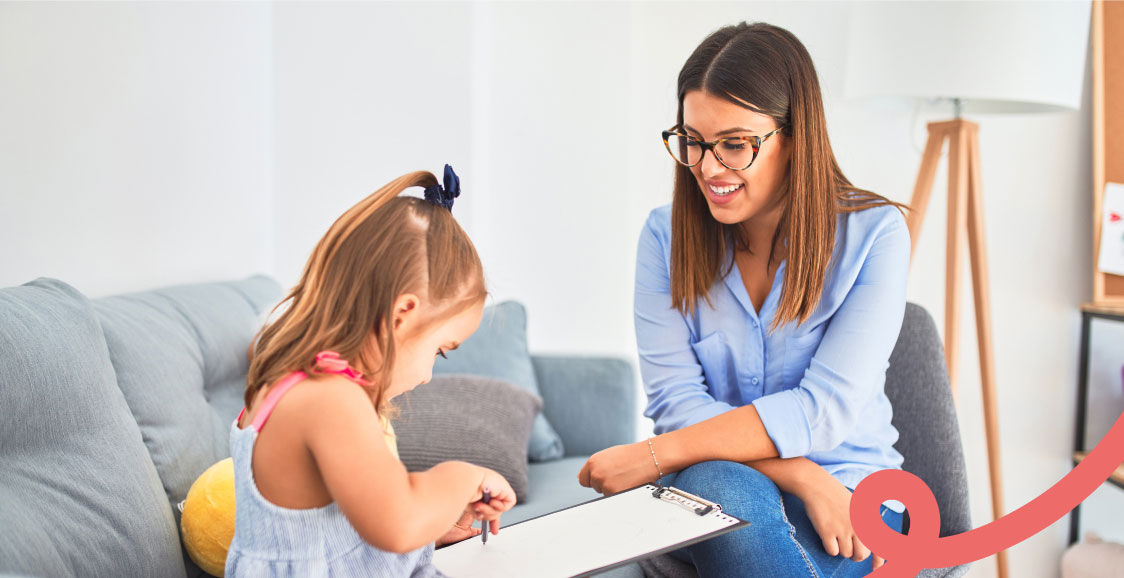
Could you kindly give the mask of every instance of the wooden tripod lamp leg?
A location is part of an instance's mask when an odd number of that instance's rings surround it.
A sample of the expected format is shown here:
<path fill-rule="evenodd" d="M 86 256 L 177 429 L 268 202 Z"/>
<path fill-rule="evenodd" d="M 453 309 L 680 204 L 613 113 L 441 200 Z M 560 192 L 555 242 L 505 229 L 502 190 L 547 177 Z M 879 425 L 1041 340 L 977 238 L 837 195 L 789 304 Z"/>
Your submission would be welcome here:
<path fill-rule="evenodd" d="M 967 193 L 968 203 L 968 238 L 978 342 L 982 397 L 988 455 L 992 505 L 994 519 L 999 519 L 1004 513 L 997 404 L 994 359 L 991 326 L 988 273 L 979 152 L 978 127 L 972 126 L 967 131 L 969 185 Z M 1002 551 L 997 554 L 998 575 L 1003 578 L 1008 576 L 1007 551 Z"/>
<path fill-rule="evenodd" d="M 908 226 L 912 242 L 911 257 L 918 243 L 944 141 L 949 140 L 948 212 L 946 266 L 945 351 L 951 388 L 955 399 L 957 395 L 956 362 L 958 346 L 959 295 L 958 291 L 961 266 L 961 245 L 966 230 L 969 249 L 981 376 L 981 386 L 987 443 L 992 505 L 994 519 L 1000 518 L 1004 512 L 993 345 L 991 335 L 988 271 L 982 200 L 978 135 L 978 124 L 959 120 L 938 122 L 928 124 L 929 136 L 911 201 Z M 997 553 L 998 578 L 1008 578 L 1007 551 Z"/>
<path fill-rule="evenodd" d="M 957 364 L 960 310 L 959 283 L 962 266 L 961 249 L 963 237 L 966 226 L 968 175 L 968 155 L 969 151 L 964 126 L 959 122 L 957 127 L 950 134 L 949 155 L 947 243 L 946 251 L 945 326 L 945 353 L 951 389 L 955 401 L 958 393 Z"/>
<path fill-rule="evenodd" d="M 908 228 L 911 239 L 911 261 L 918 243 L 931 192 L 934 182 L 937 168 L 946 133 L 931 123 L 928 127 L 928 138 L 917 179 L 910 204 L 910 210 L 908 216 Z"/>

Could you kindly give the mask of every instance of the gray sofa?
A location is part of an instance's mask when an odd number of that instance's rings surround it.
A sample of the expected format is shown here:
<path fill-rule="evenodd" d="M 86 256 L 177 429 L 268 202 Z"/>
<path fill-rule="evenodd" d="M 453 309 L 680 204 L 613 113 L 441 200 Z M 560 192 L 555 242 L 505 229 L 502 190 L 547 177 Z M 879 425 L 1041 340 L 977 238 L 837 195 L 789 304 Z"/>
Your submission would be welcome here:
<path fill-rule="evenodd" d="M 241 408 L 249 341 L 267 308 L 278 300 L 281 290 L 271 279 L 256 277 L 240 281 L 183 286 L 91 300 L 64 283 L 43 278 L 23 286 L 0 289 L 0 575 L 41 576 L 130 576 L 178 577 L 202 574 L 181 550 L 176 507 L 200 472 L 228 454 L 227 437 L 231 421 Z M 613 358 L 529 356 L 545 415 L 560 441 L 562 457 L 528 464 L 529 497 L 505 516 L 506 525 L 596 497 L 594 491 L 576 485 L 576 474 L 588 455 L 607 446 L 633 441 L 638 413 L 635 378 L 629 363 Z M 911 303 L 889 367 L 886 388 L 895 409 L 894 424 L 902 434 L 897 446 L 906 458 L 904 467 L 931 484 L 942 512 L 942 536 L 970 530 L 962 450 L 939 337 L 928 313 Z M 641 563 L 650 576 L 692 576 L 694 572 L 665 555 Z M 496 361 L 468 356 L 446 369 L 461 372 Z M 636 563 L 602 574 L 614 578 L 639 578 L 645 575 Z M 925 577 L 953 578 L 967 571 L 965 566 L 922 572 Z"/>
<path fill-rule="evenodd" d="M 198 474 L 228 454 L 229 425 L 241 408 L 249 342 L 266 310 L 280 298 L 280 287 L 271 279 L 255 277 L 239 281 L 182 286 L 91 300 L 61 281 L 42 279 L 0 292 L 0 574 L 60 577 L 182 577 L 202 574 L 181 549 L 177 505 Z M 576 483 L 576 474 L 590 452 L 633 440 L 637 416 L 635 377 L 629 363 L 615 358 L 530 356 L 546 416 L 562 441 L 563 457 L 529 464 L 529 496 L 504 518 L 507 525 L 598 496 Z M 641 576 L 637 565 L 608 573 L 614 577 Z"/>

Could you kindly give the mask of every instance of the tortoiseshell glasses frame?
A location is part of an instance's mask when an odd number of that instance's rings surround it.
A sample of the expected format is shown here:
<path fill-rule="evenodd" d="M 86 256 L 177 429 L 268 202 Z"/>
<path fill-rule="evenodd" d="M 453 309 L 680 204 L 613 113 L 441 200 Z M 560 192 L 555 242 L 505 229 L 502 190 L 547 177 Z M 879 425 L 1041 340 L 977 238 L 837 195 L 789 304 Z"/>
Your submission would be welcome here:
<path fill-rule="evenodd" d="M 762 136 L 744 136 L 723 138 L 708 142 L 691 136 L 679 131 L 677 126 L 662 132 L 665 147 L 676 162 L 687 167 L 694 167 L 700 163 L 707 150 L 711 151 L 719 162 L 728 169 L 739 171 L 748 169 L 755 160 L 763 143 L 772 136 L 786 128 L 782 126 Z M 746 163 L 744 159 L 739 162 L 734 159 L 744 156 L 744 148 L 747 144 L 751 148 L 752 154 Z M 681 146 L 690 148 L 684 148 L 678 155 L 674 149 L 679 147 L 672 144 L 673 140 L 680 141 Z M 727 156 L 732 157 L 729 164 L 720 151 L 719 146 L 724 147 L 727 152 Z M 692 149 L 697 146 L 697 153 Z"/>

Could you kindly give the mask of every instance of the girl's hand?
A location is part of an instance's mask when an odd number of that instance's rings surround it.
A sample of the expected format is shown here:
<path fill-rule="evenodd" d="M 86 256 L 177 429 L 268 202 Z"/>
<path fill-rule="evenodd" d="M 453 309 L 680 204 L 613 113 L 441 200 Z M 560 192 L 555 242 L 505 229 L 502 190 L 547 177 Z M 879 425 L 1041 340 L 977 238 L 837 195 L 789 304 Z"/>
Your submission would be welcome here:
<path fill-rule="evenodd" d="M 614 494 L 658 479 L 659 474 L 646 441 L 612 447 L 594 454 L 584 465 L 578 475 L 578 481 L 582 486 L 589 487 L 602 494 Z"/>
<path fill-rule="evenodd" d="M 472 511 L 466 508 L 460 518 L 448 532 L 436 541 L 435 545 L 438 547 L 454 543 L 479 535 L 482 530 L 473 526 L 474 515 Z"/>
<path fill-rule="evenodd" d="M 864 560 L 872 554 L 859 539 L 852 528 L 849 512 L 851 492 L 833 477 L 829 475 L 823 477 L 815 484 L 806 485 L 807 490 L 798 495 L 803 501 L 810 520 L 821 538 L 825 551 L 832 556 L 841 555 L 856 562 Z M 878 569 L 885 561 L 878 556 L 874 556 L 872 568 Z"/>
<path fill-rule="evenodd" d="M 489 524 L 489 529 L 492 534 L 498 534 L 501 514 L 511 509 L 516 504 L 516 497 L 514 491 L 503 476 L 487 468 L 482 468 L 484 475 L 474 500 L 470 505 L 470 509 L 475 519 L 487 520 Z M 486 505 L 482 499 L 485 491 L 489 491 L 490 499 Z"/>

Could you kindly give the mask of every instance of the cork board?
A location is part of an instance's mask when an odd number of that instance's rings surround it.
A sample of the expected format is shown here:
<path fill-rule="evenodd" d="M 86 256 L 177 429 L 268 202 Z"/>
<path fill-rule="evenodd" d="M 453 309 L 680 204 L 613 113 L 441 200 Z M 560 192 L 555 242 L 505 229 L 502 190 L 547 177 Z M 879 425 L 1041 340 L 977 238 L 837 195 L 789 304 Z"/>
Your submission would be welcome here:
<path fill-rule="evenodd" d="M 1092 26 L 1093 88 L 1093 133 L 1094 259 L 1094 303 L 1124 303 L 1124 276 L 1102 273 L 1097 269 L 1103 198 L 1106 182 L 1124 183 L 1124 2 L 1107 2 L 1098 0 L 1093 2 Z"/>

